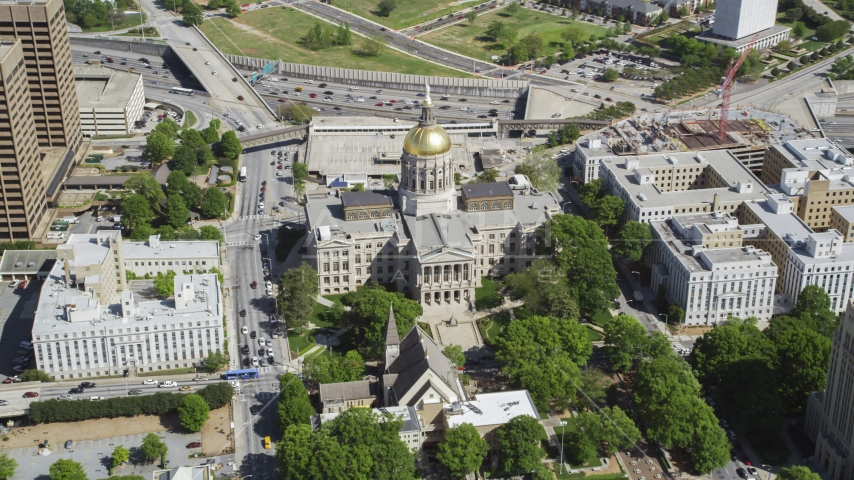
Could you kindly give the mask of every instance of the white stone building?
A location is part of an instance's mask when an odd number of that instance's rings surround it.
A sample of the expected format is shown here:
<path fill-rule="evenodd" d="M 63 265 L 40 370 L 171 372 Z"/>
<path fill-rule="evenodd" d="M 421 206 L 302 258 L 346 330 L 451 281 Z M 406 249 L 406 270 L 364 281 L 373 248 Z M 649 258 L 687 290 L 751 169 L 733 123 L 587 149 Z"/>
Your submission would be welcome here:
<path fill-rule="evenodd" d="M 165 274 L 169 271 L 173 271 L 177 274 L 206 273 L 212 268 L 220 269 L 220 258 L 221 252 L 219 242 L 214 240 L 174 241 L 161 241 L 159 235 L 152 235 L 147 242 L 136 242 L 122 241 L 121 246 L 123 253 L 123 269 L 131 271 L 138 277 L 143 277 L 147 274 L 153 277 L 160 273 Z"/>
<path fill-rule="evenodd" d="M 678 215 L 667 221 L 652 221 L 653 242 L 646 259 L 652 268 L 652 286 L 655 291 L 660 284 L 666 287 L 667 299 L 685 310 L 684 325 L 712 325 L 725 320 L 730 316 L 745 318 L 753 316 L 762 321 L 768 321 L 773 313 L 774 292 L 777 275 L 777 267 L 768 253 L 750 246 L 742 246 L 743 232 L 739 227 L 737 219 L 727 214 L 715 212 L 709 214 L 694 214 Z"/>
<path fill-rule="evenodd" d="M 130 134 L 134 126 L 134 122 L 142 117 L 145 101 L 144 87 L 141 75 L 103 67 L 84 65 L 74 65 L 74 72 L 83 134 L 91 137 Z"/>
<path fill-rule="evenodd" d="M 534 248 L 537 229 L 560 210 L 557 200 L 549 193 L 539 193 L 530 188 L 512 189 L 504 182 L 464 185 L 459 192 L 454 185 L 455 164 L 450 154 L 452 146 L 448 134 L 435 121 L 432 102 L 429 96 L 423 101 L 421 121 L 408 132 L 400 162 L 400 189 L 396 198 L 372 192 L 324 193 L 307 196 L 306 213 L 308 232 L 306 257 L 319 274 L 319 294 L 345 293 L 368 282 L 395 285 L 396 289 L 420 300 L 423 306 L 471 305 L 482 275 L 514 273 L 528 266 L 536 259 Z"/>
<path fill-rule="evenodd" d="M 105 231 L 90 235 L 72 234 L 66 243 L 57 247 L 57 259 L 40 292 L 32 331 L 37 367 L 58 380 L 65 379 L 131 374 L 168 369 L 191 367 L 212 352 L 222 350 L 223 332 L 223 308 L 219 281 L 216 274 L 176 275 L 174 300 L 143 300 L 127 287 L 123 265 L 123 252 L 120 233 L 116 231 Z"/>

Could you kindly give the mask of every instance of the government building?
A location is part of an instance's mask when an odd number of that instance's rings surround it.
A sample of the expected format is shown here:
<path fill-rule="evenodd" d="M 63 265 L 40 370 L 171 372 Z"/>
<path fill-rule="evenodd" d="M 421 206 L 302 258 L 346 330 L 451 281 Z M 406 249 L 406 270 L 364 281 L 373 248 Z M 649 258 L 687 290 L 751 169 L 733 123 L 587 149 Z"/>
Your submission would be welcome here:
<path fill-rule="evenodd" d="M 337 190 L 307 195 L 306 210 L 308 237 L 306 258 L 319 274 L 318 294 L 324 295 L 349 292 L 368 282 L 387 285 L 421 302 L 423 307 L 460 305 L 470 309 L 474 304 L 474 292 L 483 276 L 508 274 L 524 269 L 536 259 L 534 248 L 538 229 L 561 210 L 553 194 L 537 192 L 523 176 L 513 181 L 463 185 L 459 190 L 455 185 L 456 163 L 451 153 L 452 141 L 445 129 L 436 122 L 428 89 L 419 123 L 411 128 L 405 137 L 400 161 L 399 188 L 395 194 L 368 191 L 343 193 Z"/>

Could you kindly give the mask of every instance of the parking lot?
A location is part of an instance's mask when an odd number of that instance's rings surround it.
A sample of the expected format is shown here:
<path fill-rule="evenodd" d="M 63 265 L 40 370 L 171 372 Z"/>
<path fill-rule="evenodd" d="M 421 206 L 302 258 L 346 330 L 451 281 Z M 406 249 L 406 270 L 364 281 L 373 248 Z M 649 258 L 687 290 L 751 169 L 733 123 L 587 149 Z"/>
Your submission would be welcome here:
<path fill-rule="evenodd" d="M 149 478 L 154 471 L 158 469 L 154 463 L 144 463 L 139 448 L 146 434 L 135 434 L 98 439 L 74 441 L 69 449 L 63 447 L 68 438 L 48 438 L 53 450 L 49 457 L 40 456 L 38 445 L 2 450 L 19 463 L 15 478 L 39 479 L 48 479 L 49 468 L 52 463 L 60 459 L 70 459 L 81 464 L 89 478 L 106 478 L 108 474 L 108 464 L 115 446 L 122 445 L 131 451 L 131 463 L 115 471 L 115 475 L 139 475 Z M 169 468 L 190 463 L 199 464 L 204 463 L 204 459 L 188 461 L 187 455 L 201 450 L 199 448 L 187 449 L 186 445 L 191 442 L 199 442 L 202 434 L 159 432 L 158 434 L 168 447 L 167 459 Z"/>

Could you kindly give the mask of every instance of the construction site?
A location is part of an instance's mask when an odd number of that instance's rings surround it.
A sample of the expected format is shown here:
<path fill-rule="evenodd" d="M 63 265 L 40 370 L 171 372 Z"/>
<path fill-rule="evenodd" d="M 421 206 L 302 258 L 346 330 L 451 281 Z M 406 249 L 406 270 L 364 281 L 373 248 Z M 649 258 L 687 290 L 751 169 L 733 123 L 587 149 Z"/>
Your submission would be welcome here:
<path fill-rule="evenodd" d="M 765 147 L 791 140 L 818 137 L 820 132 L 807 130 L 784 115 L 747 108 L 730 110 L 724 134 L 720 135 L 720 109 L 681 111 L 670 111 L 658 113 L 644 113 L 616 123 L 589 136 L 600 140 L 600 155 L 641 155 L 655 153 L 728 149 L 746 166 L 756 172 L 761 170 Z"/>

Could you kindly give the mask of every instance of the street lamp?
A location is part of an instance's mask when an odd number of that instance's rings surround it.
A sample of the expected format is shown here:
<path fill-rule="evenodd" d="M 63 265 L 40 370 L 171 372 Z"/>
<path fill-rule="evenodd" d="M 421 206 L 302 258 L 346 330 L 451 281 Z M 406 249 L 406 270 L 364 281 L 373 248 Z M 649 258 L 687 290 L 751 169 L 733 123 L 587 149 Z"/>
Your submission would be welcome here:
<path fill-rule="evenodd" d="M 632 274 L 637 274 L 637 281 L 638 289 L 640 289 L 640 272 L 636 271 L 631 271 Z"/>
<path fill-rule="evenodd" d="M 560 473 L 562 474 L 564 463 L 564 443 L 565 427 L 568 423 L 565 421 L 561 421 L 562 430 L 561 441 L 561 448 L 560 469 Z"/>
<path fill-rule="evenodd" d="M 669 323 L 668 316 L 667 314 L 659 313 L 659 315 L 663 315 L 665 318 L 665 323 Z"/>

